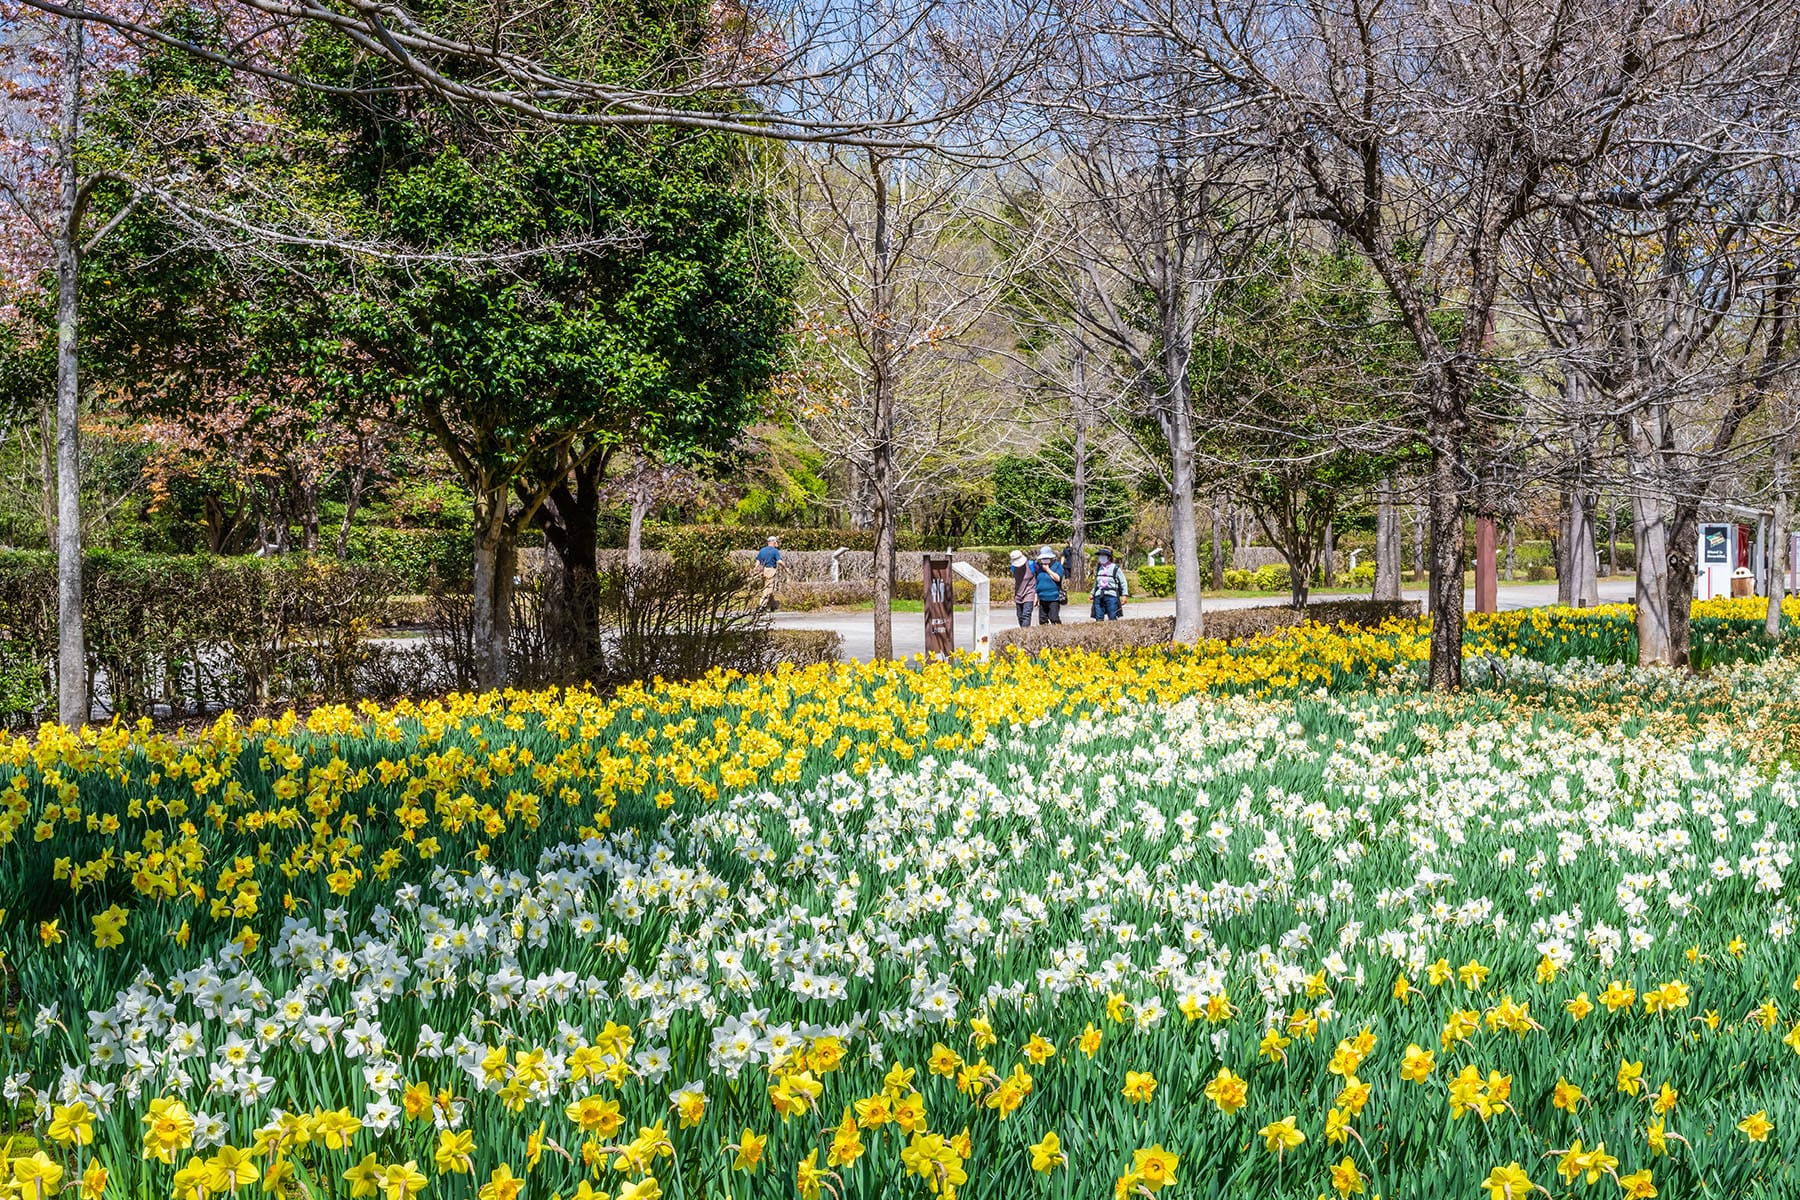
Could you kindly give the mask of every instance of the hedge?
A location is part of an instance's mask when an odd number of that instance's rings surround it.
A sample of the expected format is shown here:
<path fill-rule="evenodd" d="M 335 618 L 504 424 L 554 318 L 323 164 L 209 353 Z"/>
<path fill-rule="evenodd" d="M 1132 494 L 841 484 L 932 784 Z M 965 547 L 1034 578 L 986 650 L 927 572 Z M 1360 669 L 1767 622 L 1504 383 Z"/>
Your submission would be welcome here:
<path fill-rule="evenodd" d="M 1271 605 L 1203 612 L 1203 637 L 1234 643 L 1307 621 L 1333 625 L 1374 626 L 1390 619 L 1416 617 L 1421 609 L 1417 601 L 1341 600 L 1311 604 L 1303 611 L 1286 606 Z M 994 635 L 994 646 L 1032 653 L 1045 649 L 1076 646 L 1091 650 L 1109 650 L 1169 643 L 1173 636 L 1174 620 L 1171 616 L 1003 629 Z"/>
<path fill-rule="evenodd" d="M 842 657 L 843 636 L 835 631 L 800 629 L 776 629 L 769 632 L 769 658 L 771 668 L 783 664 L 802 666 L 836 662 Z"/>
<path fill-rule="evenodd" d="M 422 593 L 437 587 L 465 589 L 471 586 L 473 566 L 473 534 L 467 530 L 427 529 L 400 529 L 377 527 L 357 527 L 352 530 L 348 543 L 349 558 L 355 562 L 377 564 L 391 572 L 397 592 Z"/>
<path fill-rule="evenodd" d="M 641 535 L 646 549 L 667 549 L 672 543 L 695 541 L 717 552 L 760 549 L 771 535 L 780 537 L 783 550 L 802 551 L 830 551 L 842 547 L 870 553 L 874 548 L 874 531 L 867 529 L 717 525 L 673 525 L 647 522 Z M 895 548 L 899 551 L 916 551 L 931 548 L 922 536 L 910 530 L 897 530 Z"/>
<path fill-rule="evenodd" d="M 84 619 L 89 651 L 88 674 L 95 697 L 108 712 L 129 716 L 210 711 L 224 707 L 255 707 L 317 697 L 347 698 L 356 693 L 355 677 L 369 657 L 371 639 L 383 617 L 393 575 L 377 565 L 298 556 L 263 559 L 92 553 L 84 572 Z M 56 650 L 56 573 L 53 555 L 36 552 L 0 552 L 0 718 L 13 725 L 47 713 Z"/>
<path fill-rule="evenodd" d="M 992 634 L 992 646 L 996 652 L 1008 649 L 1023 653 L 1035 653 L 1049 649 L 1076 647 L 1097 651 L 1108 651 L 1167 644 L 1172 641 L 1174 626 L 1173 617 L 1127 618 L 1115 621 L 1087 622 L 1042 626 L 1001 628 Z"/>

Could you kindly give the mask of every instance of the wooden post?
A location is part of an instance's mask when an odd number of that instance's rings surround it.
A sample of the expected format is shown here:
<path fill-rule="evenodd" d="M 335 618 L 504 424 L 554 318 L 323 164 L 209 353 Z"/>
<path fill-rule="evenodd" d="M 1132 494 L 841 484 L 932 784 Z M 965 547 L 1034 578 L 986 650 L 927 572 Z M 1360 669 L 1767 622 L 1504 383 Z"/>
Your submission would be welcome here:
<path fill-rule="evenodd" d="M 948 554 L 929 554 L 924 554 L 923 597 L 925 632 L 925 649 L 928 656 L 946 657 L 954 652 L 952 556 Z"/>
<path fill-rule="evenodd" d="M 1493 517 L 1479 516 L 1476 521 L 1475 612 L 1480 613 L 1493 613 L 1497 611 L 1497 531 Z"/>

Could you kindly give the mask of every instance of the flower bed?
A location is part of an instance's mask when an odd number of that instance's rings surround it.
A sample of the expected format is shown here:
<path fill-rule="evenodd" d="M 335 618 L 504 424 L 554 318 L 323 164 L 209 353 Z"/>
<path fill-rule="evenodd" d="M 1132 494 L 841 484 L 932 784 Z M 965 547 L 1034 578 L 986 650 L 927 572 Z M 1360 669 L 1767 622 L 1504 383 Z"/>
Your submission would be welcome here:
<path fill-rule="evenodd" d="M 94 1196 L 299 1194 L 397 1197 L 1048 1196 L 1502 1196 L 1603 1186 L 1628 1196 L 1788 1194 L 1800 1115 L 1794 915 L 1785 891 L 1800 778 L 1755 749 L 1797 681 L 1780 660 L 1682 684 L 1679 702 L 1644 702 L 1645 676 L 1542 666 L 1526 685 L 1434 700 L 1410 692 L 1424 627 L 1401 621 L 1370 631 L 1300 627 L 1243 644 L 926 665 L 819 666 L 617 693 L 518 693 L 215 726 L 179 740 L 128 728 L 0 742 L 0 933 L 18 1025 L 3 1050 L 16 1137 L 9 1170 L 27 1196 L 83 1185 Z M 1579 688 L 1582 712 L 1564 716 L 1532 695 Z"/>

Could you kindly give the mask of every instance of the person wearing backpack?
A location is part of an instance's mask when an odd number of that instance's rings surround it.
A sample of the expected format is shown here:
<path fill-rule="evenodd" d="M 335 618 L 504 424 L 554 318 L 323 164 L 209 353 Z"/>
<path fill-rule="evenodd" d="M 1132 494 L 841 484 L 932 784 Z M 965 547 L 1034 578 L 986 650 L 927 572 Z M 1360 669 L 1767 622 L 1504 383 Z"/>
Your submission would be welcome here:
<path fill-rule="evenodd" d="M 1098 565 L 1096 569 L 1093 590 L 1094 614 L 1096 620 L 1119 620 L 1122 615 L 1123 600 L 1129 594 L 1127 578 L 1123 569 L 1114 559 L 1110 550 L 1102 549 L 1097 553 Z"/>
<path fill-rule="evenodd" d="M 1061 624 L 1061 608 L 1068 598 L 1063 587 L 1063 574 L 1058 566 L 1056 553 L 1049 545 L 1040 547 L 1032 574 L 1035 595 L 1039 612 L 1039 625 Z"/>
<path fill-rule="evenodd" d="M 1010 558 L 1014 588 L 1014 599 L 1019 627 L 1030 627 L 1036 602 L 1035 583 L 1030 561 L 1022 551 L 1016 548 L 1011 551 Z"/>

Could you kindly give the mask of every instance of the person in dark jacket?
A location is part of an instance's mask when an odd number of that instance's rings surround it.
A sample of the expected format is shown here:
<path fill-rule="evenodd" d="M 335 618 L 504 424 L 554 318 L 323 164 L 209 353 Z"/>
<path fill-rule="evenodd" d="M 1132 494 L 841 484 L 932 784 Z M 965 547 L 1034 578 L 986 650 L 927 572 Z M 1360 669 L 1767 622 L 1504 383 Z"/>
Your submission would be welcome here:
<path fill-rule="evenodd" d="M 1067 597 L 1063 587 L 1063 574 L 1058 564 L 1058 557 L 1052 548 L 1046 545 L 1039 549 L 1033 571 L 1034 588 L 1039 612 L 1038 625 L 1061 624 L 1060 610 Z"/>
<path fill-rule="evenodd" d="M 1022 551 L 1015 548 L 1011 553 L 1010 558 L 1014 588 L 1013 598 L 1020 627 L 1030 627 L 1036 602 L 1035 584 L 1030 561 Z"/>

